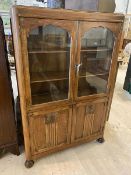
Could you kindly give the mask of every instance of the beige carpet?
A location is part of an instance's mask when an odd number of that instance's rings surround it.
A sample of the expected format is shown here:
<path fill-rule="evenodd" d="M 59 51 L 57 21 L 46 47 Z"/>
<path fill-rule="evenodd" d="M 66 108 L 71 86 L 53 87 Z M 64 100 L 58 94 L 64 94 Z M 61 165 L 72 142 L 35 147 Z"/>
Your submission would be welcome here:
<path fill-rule="evenodd" d="M 26 169 L 24 166 L 25 157 L 23 152 L 19 157 L 13 155 L 9 153 L 4 156 L 0 161 L 0 175 L 131 175 L 131 96 L 122 89 L 125 75 L 126 71 L 126 67 L 120 67 L 118 75 L 117 80 L 113 102 L 111 111 L 110 115 L 110 119 L 106 126 L 105 134 L 105 138 L 106 142 L 104 144 L 100 144 L 94 141 L 90 143 L 86 144 L 54 154 L 44 158 L 40 159 L 35 163 L 34 167 L 30 169 Z"/>

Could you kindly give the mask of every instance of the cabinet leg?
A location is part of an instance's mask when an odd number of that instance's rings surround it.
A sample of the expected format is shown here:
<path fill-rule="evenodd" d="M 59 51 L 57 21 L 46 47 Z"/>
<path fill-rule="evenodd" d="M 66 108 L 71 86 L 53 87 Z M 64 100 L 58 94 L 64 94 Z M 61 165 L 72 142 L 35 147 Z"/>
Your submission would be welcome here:
<path fill-rule="evenodd" d="M 25 166 L 26 168 L 30 168 L 33 167 L 34 163 L 34 161 L 32 160 L 26 160 L 25 162 Z"/>
<path fill-rule="evenodd" d="M 8 152 L 9 152 L 15 155 L 19 156 L 20 155 L 19 148 L 17 144 L 7 147 L 6 145 L 4 148 L 0 148 L 0 158 L 3 157 L 4 154 Z"/>
<path fill-rule="evenodd" d="M 0 148 L 0 158 L 2 158 L 3 154 L 4 156 L 5 150 L 4 148 Z"/>
<path fill-rule="evenodd" d="M 6 148 L 7 151 L 15 155 L 19 156 L 20 154 L 18 145 L 16 144 L 17 145 L 13 145 L 11 146 Z"/>
<path fill-rule="evenodd" d="M 100 143 L 104 143 L 105 141 L 103 137 L 96 140 L 98 141 L 96 142 Z"/>

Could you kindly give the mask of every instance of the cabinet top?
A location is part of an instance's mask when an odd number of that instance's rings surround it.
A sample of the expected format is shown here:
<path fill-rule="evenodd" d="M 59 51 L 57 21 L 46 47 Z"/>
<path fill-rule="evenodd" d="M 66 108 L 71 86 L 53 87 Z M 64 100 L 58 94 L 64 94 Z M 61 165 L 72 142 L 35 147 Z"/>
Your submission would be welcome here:
<path fill-rule="evenodd" d="M 92 12 L 80 11 L 76 10 L 58 9 L 53 9 L 37 7 L 18 6 L 17 6 L 13 6 L 11 10 L 12 17 L 13 16 L 25 17 L 34 18 L 42 18 L 55 19 L 64 20 L 68 20 L 75 21 L 73 20 L 79 21 L 77 20 L 84 21 L 96 21 L 113 22 L 123 22 L 124 20 L 124 16 L 123 14 L 109 13 Z"/>

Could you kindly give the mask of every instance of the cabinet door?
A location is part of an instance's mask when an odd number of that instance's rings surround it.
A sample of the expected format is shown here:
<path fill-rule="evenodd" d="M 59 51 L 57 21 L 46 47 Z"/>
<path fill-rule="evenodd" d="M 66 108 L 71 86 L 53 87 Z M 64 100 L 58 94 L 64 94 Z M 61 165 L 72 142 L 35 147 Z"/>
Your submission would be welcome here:
<path fill-rule="evenodd" d="M 32 19 L 28 19 L 21 20 L 21 25 L 24 27 L 21 30 L 23 51 L 24 65 L 25 69 L 24 69 L 26 88 L 26 95 L 28 99 L 30 105 L 43 104 L 53 102 L 57 102 L 62 103 L 59 101 L 71 101 L 72 97 L 72 81 L 71 79 L 72 75 L 73 61 L 72 63 L 74 53 L 75 33 L 75 22 L 70 22 L 62 20 L 56 20 L 36 19 L 38 20 Z"/>
<path fill-rule="evenodd" d="M 31 139 L 31 150 L 33 155 L 38 153 L 64 146 L 64 145 L 69 144 L 70 140 L 71 121 L 72 109 L 68 108 L 60 111 L 56 111 L 47 113 L 42 115 L 30 116 L 29 119 L 30 141 Z"/>
<path fill-rule="evenodd" d="M 92 138 L 90 137 L 98 134 L 102 134 L 104 127 L 106 118 L 105 113 L 106 115 L 106 102 L 99 102 L 95 103 L 91 103 L 77 104 L 76 107 L 73 108 L 73 114 L 74 118 L 72 132 L 72 142 L 90 138 Z"/>
<path fill-rule="evenodd" d="M 89 96 L 105 96 L 108 94 L 109 88 L 109 83 L 111 80 L 111 68 L 117 64 L 113 65 L 113 59 L 117 59 L 116 53 L 117 49 L 116 50 L 117 42 L 117 37 L 121 28 L 119 24 L 118 23 L 116 27 L 114 23 L 109 23 L 95 22 L 89 23 L 81 22 L 79 25 L 78 46 L 77 62 L 76 67 L 76 91 L 75 98 L 79 99 L 82 98 Z M 116 75 L 113 75 L 112 73 L 112 77 Z"/>

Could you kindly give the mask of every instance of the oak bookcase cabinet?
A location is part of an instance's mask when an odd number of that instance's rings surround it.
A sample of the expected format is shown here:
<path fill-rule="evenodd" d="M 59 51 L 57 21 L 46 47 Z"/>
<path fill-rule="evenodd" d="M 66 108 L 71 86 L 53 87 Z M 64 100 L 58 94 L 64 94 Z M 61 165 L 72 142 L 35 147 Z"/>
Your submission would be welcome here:
<path fill-rule="evenodd" d="M 113 14 L 91 13 L 58 9 L 51 9 L 32 7 L 14 6 L 12 9 L 12 28 L 14 40 L 17 73 L 18 75 L 18 81 L 24 133 L 26 160 L 25 164 L 28 168 L 33 166 L 34 160 L 42 156 L 82 143 L 91 141 L 96 139 L 100 142 L 104 142 L 103 134 L 106 120 L 109 114 L 115 81 L 116 74 L 118 49 L 123 25 L 124 16 L 119 14 Z"/>

